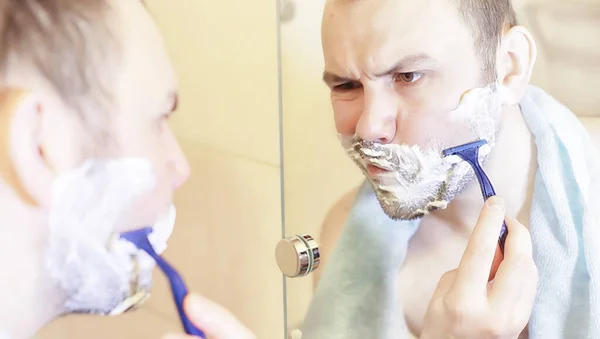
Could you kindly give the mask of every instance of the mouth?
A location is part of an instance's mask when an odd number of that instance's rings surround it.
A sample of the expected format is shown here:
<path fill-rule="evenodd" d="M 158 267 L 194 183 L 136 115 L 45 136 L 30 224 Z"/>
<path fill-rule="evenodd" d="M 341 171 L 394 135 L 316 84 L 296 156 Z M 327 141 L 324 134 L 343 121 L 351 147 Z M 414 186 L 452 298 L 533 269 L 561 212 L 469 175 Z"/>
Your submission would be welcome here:
<path fill-rule="evenodd" d="M 366 167 L 367 173 L 368 171 L 369 176 L 374 177 L 376 177 L 389 172 L 391 171 L 388 169 L 383 168 L 374 164 L 367 164 Z"/>

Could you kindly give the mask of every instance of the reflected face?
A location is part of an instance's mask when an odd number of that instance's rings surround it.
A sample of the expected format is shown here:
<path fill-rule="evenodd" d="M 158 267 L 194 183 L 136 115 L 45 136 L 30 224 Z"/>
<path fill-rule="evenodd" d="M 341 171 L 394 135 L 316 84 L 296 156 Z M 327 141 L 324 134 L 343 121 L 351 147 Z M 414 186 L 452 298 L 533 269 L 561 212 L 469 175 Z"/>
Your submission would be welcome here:
<path fill-rule="evenodd" d="M 469 28 L 464 24 L 450 1 L 444 0 L 426 0 L 420 1 L 398 0 L 352 1 L 329 0 L 323 19 L 322 36 L 325 65 L 324 80 L 331 90 L 331 98 L 337 131 L 345 141 L 344 145 L 373 186 L 386 213 L 395 219 L 412 219 L 438 208 L 444 208 L 451 199 L 462 192 L 471 178 L 472 172 L 456 167 L 457 159 L 443 159 L 441 153 L 443 149 L 483 138 L 493 145 L 498 126 L 501 107 L 501 94 L 493 88 L 469 92 L 476 98 L 466 103 L 460 101 L 466 92 L 488 85 L 482 82 L 482 63 L 475 51 Z"/>
<path fill-rule="evenodd" d="M 109 119 L 105 129 L 110 140 L 107 144 L 92 146 L 95 156 L 83 156 L 88 160 L 67 165 L 58 161 L 53 164 L 58 176 L 53 185 L 52 199 L 49 203 L 49 239 L 45 260 L 47 271 L 66 294 L 65 313 L 119 314 L 142 301 L 151 287 L 151 275 L 154 264 L 149 257 L 118 237 L 121 232 L 151 226 L 155 226 L 154 244 L 158 253 L 164 249 L 175 219 L 172 203 L 173 191 L 185 182 L 189 174 L 189 165 L 168 123 L 168 118 L 177 106 L 177 87 L 176 78 L 158 30 L 149 14 L 138 0 L 115 1 L 113 5 L 119 28 L 117 37 L 123 49 L 118 70 L 105 70 L 118 72 L 117 81 L 111 89 L 115 111 L 107 113 Z M 54 120 L 54 124 L 61 124 L 65 130 L 48 138 L 52 141 L 57 159 L 72 159 L 81 149 L 87 141 L 85 134 L 78 139 L 70 137 L 92 127 L 83 125 L 74 118 L 75 114 L 68 114 Z"/>

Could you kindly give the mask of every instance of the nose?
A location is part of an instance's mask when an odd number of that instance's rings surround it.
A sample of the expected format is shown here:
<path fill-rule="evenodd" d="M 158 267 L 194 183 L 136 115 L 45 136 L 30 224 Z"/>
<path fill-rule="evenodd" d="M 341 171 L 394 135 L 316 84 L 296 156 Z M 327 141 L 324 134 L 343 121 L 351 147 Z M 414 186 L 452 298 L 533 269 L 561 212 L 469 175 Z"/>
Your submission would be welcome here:
<path fill-rule="evenodd" d="M 396 132 L 396 123 L 398 112 L 397 99 L 381 90 L 379 92 L 365 93 L 363 111 L 357 123 L 356 130 L 356 135 L 366 141 L 375 141 L 383 143 L 389 143 L 394 139 Z"/>

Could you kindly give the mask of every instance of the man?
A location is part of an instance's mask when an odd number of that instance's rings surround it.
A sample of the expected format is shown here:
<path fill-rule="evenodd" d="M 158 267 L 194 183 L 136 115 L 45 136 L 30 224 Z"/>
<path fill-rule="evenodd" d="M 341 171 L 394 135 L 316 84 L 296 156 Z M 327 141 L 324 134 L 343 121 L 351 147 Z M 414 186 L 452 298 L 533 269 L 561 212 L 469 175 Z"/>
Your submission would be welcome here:
<path fill-rule="evenodd" d="M 18 339 L 31 337 L 45 324 L 62 315 L 73 313 L 120 314 L 141 304 L 151 286 L 152 259 L 117 237 L 122 232 L 154 224 L 155 235 L 150 239 L 158 252 L 163 250 L 174 223 L 172 192 L 186 181 L 191 170 L 168 124 L 168 119 L 177 107 L 177 80 L 158 30 L 140 0 L 63 0 L 37 1 L 7 0 L 0 3 L 1 86 L 0 91 L 0 255 L 3 277 L 0 282 L 0 338 Z M 232 334 L 242 338 L 251 338 L 247 331 L 218 307 L 198 297 L 193 297 L 185 302 L 192 315 L 201 311 L 203 318 L 198 323 L 208 334 L 223 337 Z"/>
<path fill-rule="evenodd" d="M 352 218 L 362 213 L 376 221 L 381 213 L 400 222 L 395 228 L 410 227 L 416 220 L 418 227 L 404 235 L 406 248 L 401 241 L 387 244 L 384 230 L 380 242 L 361 251 L 378 251 L 375 247 L 396 246 L 407 252 L 399 255 L 398 273 L 389 284 L 394 284 L 409 331 L 417 336 L 422 333 L 426 311 L 441 275 L 457 267 L 477 218 L 482 196 L 473 174 L 464 163 L 456 166 L 441 156 L 441 150 L 479 139 L 486 140 L 491 149 L 490 155 L 482 154 L 485 169 L 499 195 L 505 198 L 507 215 L 535 228 L 534 248 L 536 264 L 544 270 L 540 276 L 544 294 L 535 308 L 534 337 L 542 333 L 564 333 L 578 338 L 594 332 L 596 310 L 583 315 L 595 291 L 579 293 L 588 289 L 584 260 L 565 255 L 557 260 L 548 259 L 581 247 L 594 248 L 583 243 L 568 243 L 554 237 L 561 232 L 577 235 L 576 228 L 589 229 L 594 223 L 565 227 L 564 208 L 552 207 L 550 201 L 561 195 L 550 189 L 550 175 L 567 186 L 568 174 L 557 175 L 558 167 L 576 167 L 574 160 L 566 155 L 559 161 L 546 152 L 548 136 L 554 125 L 543 121 L 537 127 L 530 111 L 560 111 L 560 118 L 568 123 L 558 127 L 560 138 L 567 136 L 589 149 L 589 139 L 573 115 L 545 94 L 528 87 L 536 56 L 536 47 L 530 32 L 518 25 L 510 0 L 424 0 L 328 0 L 323 17 L 322 40 L 325 63 L 324 81 L 330 89 L 336 127 L 344 146 L 367 178 L 362 193 L 350 192 L 334 205 L 324 223 L 321 236 L 322 267 L 315 275 L 318 296 L 323 302 L 312 306 L 311 310 L 332 302 L 324 291 L 344 274 L 351 280 L 349 263 L 345 267 L 342 260 L 352 261 L 360 236 L 370 242 L 383 227 L 366 228 L 350 237 Z M 596 201 L 597 191 L 583 198 L 569 196 L 561 203 L 574 208 L 569 213 L 581 215 L 583 201 Z M 571 268 L 574 282 L 559 287 L 556 274 L 558 266 Z M 363 273 L 375 263 L 358 258 L 352 264 L 353 270 Z M 582 166 L 596 167 L 594 150 L 579 159 Z M 372 192 L 380 205 L 366 212 L 365 203 Z M 573 319 L 569 312 L 591 319 L 588 325 Z M 551 190 L 543 206 L 533 198 Z M 549 158 L 555 159 L 555 168 L 548 168 Z M 526 100 L 531 110 L 520 109 Z M 371 296 L 377 288 L 373 287 L 364 294 Z M 312 316 L 310 327 L 319 322 Z M 571 304 L 571 297 L 582 304 Z M 529 225 L 531 219 L 539 224 Z"/>

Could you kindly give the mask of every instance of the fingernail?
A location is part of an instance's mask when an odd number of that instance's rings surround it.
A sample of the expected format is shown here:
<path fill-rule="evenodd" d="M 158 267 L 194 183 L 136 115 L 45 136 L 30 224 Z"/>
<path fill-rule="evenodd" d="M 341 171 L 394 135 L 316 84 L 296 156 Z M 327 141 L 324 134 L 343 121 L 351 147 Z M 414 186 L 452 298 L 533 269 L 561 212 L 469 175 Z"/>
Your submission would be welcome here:
<path fill-rule="evenodd" d="M 494 209 L 500 211 L 504 209 L 504 201 L 502 198 L 495 196 L 488 199 L 489 206 Z"/>

